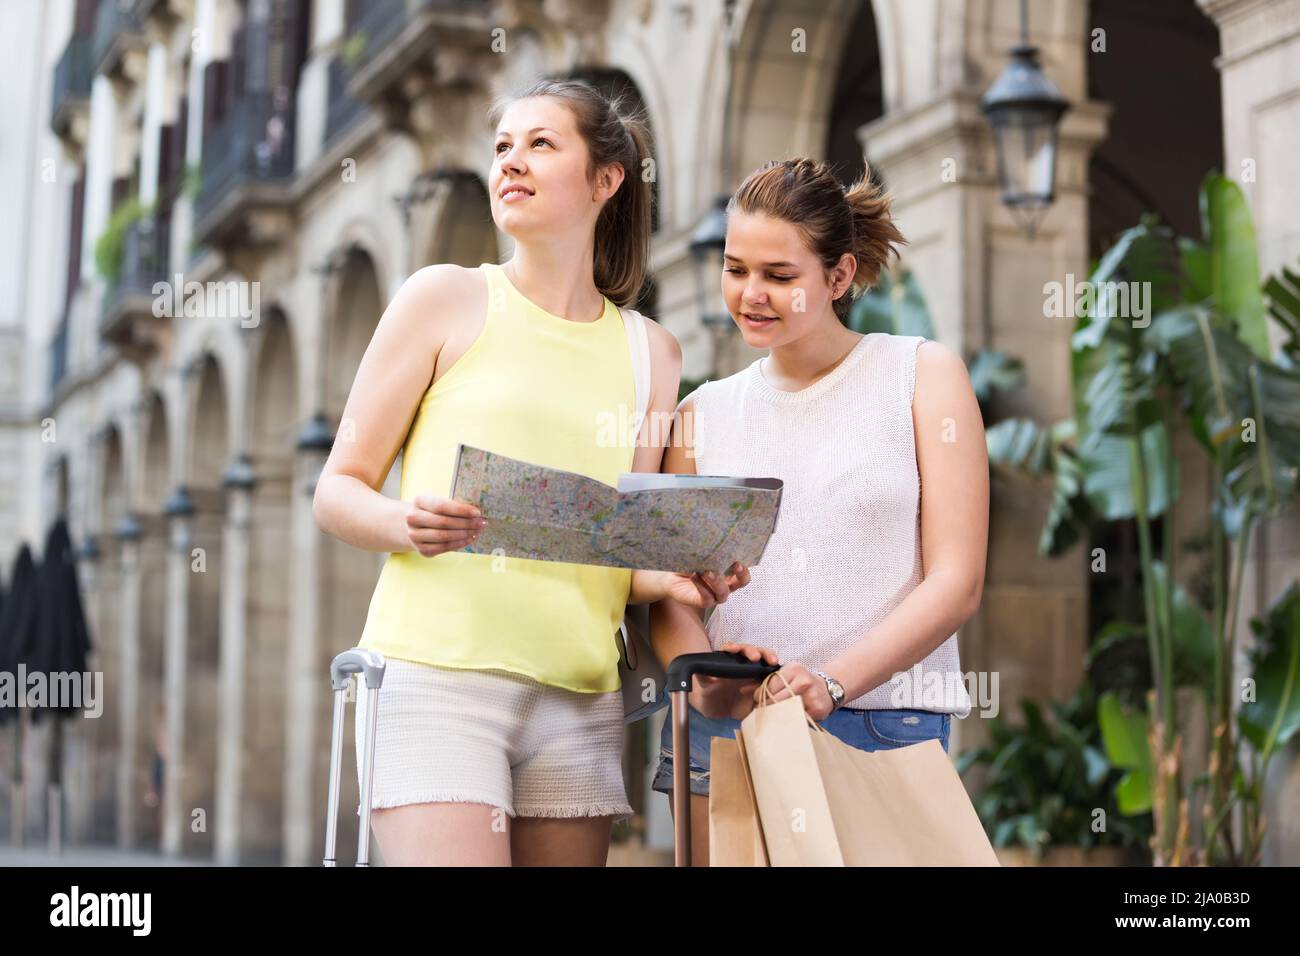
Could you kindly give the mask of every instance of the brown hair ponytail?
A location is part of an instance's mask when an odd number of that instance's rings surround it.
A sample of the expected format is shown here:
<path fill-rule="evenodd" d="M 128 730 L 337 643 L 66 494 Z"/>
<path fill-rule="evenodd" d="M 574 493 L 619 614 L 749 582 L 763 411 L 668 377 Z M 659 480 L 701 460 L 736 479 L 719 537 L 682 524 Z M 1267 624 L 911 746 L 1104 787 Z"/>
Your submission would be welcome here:
<path fill-rule="evenodd" d="M 826 164 L 805 158 L 769 162 L 749 175 L 731 198 L 727 209 L 763 214 L 789 222 L 800 229 L 808 246 L 818 257 L 827 271 L 834 267 L 845 253 L 855 256 L 856 270 L 850 293 L 834 299 L 833 308 L 840 321 L 846 323 L 854 298 L 876 284 L 890 254 L 898 255 L 896 246 L 907 243 L 890 214 L 891 197 L 870 179 L 870 168 L 845 191 Z"/>
<path fill-rule="evenodd" d="M 515 100 L 536 97 L 555 97 L 564 101 L 575 117 L 577 128 L 589 151 L 588 179 L 593 179 L 597 169 L 612 163 L 623 167 L 624 181 L 602 208 L 595 226 L 594 281 L 601 293 L 622 307 L 633 304 L 644 283 L 648 267 L 652 193 L 650 184 L 643 176 L 644 163 L 651 155 L 647 125 L 642 117 L 625 109 L 621 100 L 611 101 L 587 82 L 577 79 L 543 79 L 494 104 L 489 114 L 492 124 L 498 123 L 506 107 Z"/>

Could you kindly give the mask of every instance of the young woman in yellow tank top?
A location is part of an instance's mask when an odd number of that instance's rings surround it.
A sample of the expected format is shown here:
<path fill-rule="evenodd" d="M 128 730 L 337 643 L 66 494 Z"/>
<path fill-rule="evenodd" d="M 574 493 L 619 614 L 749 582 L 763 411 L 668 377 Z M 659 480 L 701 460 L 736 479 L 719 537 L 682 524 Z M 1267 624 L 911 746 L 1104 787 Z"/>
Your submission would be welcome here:
<path fill-rule="evenodd" d="M 461 442 L 615 484 L 620 471 L 659 472 L 664 449 L 643 441 L 612 448 L 598 426 L 635 408 L 634 370 L 618 305 L 629 305 L 645 279 L 651 194 L 640 173 L 648 153 L 644 128 L 585 83 L 542 81 L 493 109 L 496 131 L 488 187 L 494 221 L 516 244 L 510 261 L 467 269 L 445 264 L 423 268 L 407 279 L 385 311 L 360 366 L 343 414 L 348 440 L 336 440 L 315 492 L 314 513 L 322 530 L 363 549 L 390 553 L 372 598 L 361 646 L 382 651 L 390 661 L 379 703 L 371 820 L 383 860 L 391 864 L 604 865 L 613 820 L 630 815 L 622 778 L 623 713 L 613 636 L 627 604 L 672 599 L 699 608 L 712 607 L 749 581 L 748 569 L 733 567 L 727 576 L 674 574 L 505 558 L 463 552 L 485 524 L 475 507 L 449 499 L 455 450 Z M 648 417 L 673 414 L 679 386 L 681 351 L 671 333 L 650 322 L 651 388 Z M 400 447 L 403 451 L 400 500 L 387 499 L 379 490 Z"/>

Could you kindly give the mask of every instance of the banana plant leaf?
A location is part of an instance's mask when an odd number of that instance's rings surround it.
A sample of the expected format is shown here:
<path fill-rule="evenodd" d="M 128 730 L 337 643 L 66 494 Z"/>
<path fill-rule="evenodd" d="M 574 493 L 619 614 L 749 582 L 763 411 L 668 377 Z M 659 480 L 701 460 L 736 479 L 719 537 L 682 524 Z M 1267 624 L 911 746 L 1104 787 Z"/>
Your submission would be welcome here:
<path fill-rule="evenodd" d="M 1300 275 L 1284 267 L 1267 281 L 1264 287 L 1269 312 L 1287 334 L 1279 356 L 1279 365 L 1284 358 L 1286 367 L 1293 368 L 1300 363 Z"/>
<path fill-rule="evenodd" d="M 1124 703 L 1139 704 L 1147 688 L 1152 686 L 1146 624 L 1125 620 L 1110 621 L 1099 631 L 1089 647 L 1085 664 L 1100 689 L 1120 691 Z M 1178 687 L 1198 687 L 1208 696 L 1211 692 L 1214 658 L 1214 638 L 1208 616 L 1180 584 L 1176 583 L 1172 600 L 1172 613 L 1174 685 Z M 1163 606 L 1167 579 L 1164 562 L 1154 561 L 1151 580 L 1157 606 Z"/>
<path fill-rule="evenodd" d="M 1272 605 L 1264 619 L 1255 619 L 1250 622 L 1257 641 L 1250 655 L 1255 686 L 1255 700 L 1244 703 L 1238 711 L 1238 727 L 1257 751 L 1267 756 L 1284 747 L 1300 729 L 1300 584 L 1293 581 L 1281 598 Z"/>
<path fill-rule="evenodd" d="M 1080 455 L 1084 494 L 1092 510 L 1108 520 L 1120 520 L 1134 517 L 1136 513 L 1132 452 L 1129 437 L 1100 433 L 1094 439 L 1091 448 Z M 1146 514 L 1150 519 L 1163 514 L 1178 497 L 1180 490 L 1180 472 L 1177 459 L 1173 456 L 1164 424 L 1158 421 L 1144 428 L 1139 439 L 1146 489 Z"/>
<path fill-rule="evenodd" d="M 1211 297 L 1220 310 L 1235 320 L 1240 338 L 1259 359 L 1270 359 L 1266 312 L 1260 277 L 1255 229 L 1249 206 L 1239 184 L 1215 171 L 1207 175 L 1200 192 L 1200 209 L 1204 241 L 1209 253 Z"/>
<path fill-rule="evenodd" d="M 994 390 L 1012 391 L 1023 386 L 1026 380 L 1025 368 L 1022 361 L 997 350 L 985 350 L 975 354 L 968 367 L 968 371 L 973 391 L 978 401 L 983 402 L 990 398 Z"/>
<path fill-rule="evenodd" d="M 1288 368 L 1257 357 L 1234 333 L 1225 320 L 1203 306 L 1185 306 L 1156 316 L 1145 338 L 1151 348 L 1166 355 L 1187 397 L 1194 434 L 1212 456 L 1221 459 L 1226 475 L 1223 506 L 1230 511 L 1249 505 L 1255 511 L 1273 513 L 1295 495 L 1300 473 L 1300 369 Z"/>
<path fill-rule="evenodd" d="M 1003 472 L 1017 473 L 1031 479 L 1049 478 L 1053 483 L 1052 497 L 1038 544 L 1039 553 L 1044 556 L 1056 556 L 1065 552 L 1085 535 L 1093 514 L 1082 492 L 1083 475 L 1080 463 L 1071 446 L 1074 438 L 1074 421 L 1066 418 L 1047 430 L 1031 419 L 1013 418 L 1001 421 L 986 429 L 986 441 L 990 465 Z"/>
<path fill-rule="evenodd" d="M 1106 755 L 1111 764 L 1126 771 L 1116 784 L 1115 792 L 1120 812 L 1128 816 L 1149 812 L 1152 808 L 1153 761 L 1148 738 L 1149 723 L 1145 712 L 1139 709 L 1125 707 L 1115 692 L 1105 692 L 1098 698 L 1098 718 Z"/>

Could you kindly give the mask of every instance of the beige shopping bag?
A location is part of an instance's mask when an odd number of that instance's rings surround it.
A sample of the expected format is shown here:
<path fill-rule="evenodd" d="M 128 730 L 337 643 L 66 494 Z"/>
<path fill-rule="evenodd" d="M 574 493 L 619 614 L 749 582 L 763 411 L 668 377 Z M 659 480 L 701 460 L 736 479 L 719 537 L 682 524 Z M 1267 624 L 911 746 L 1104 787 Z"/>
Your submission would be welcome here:
<path fill-rule="evenodd" d="M 769 866 L 760 823 L 742 747 L 738 739 L 715 737 L 711 739 L 709 814 L 709 866 Z"/>
<path fill-rule="evenodd" d="M 998 865 L 997 859 L 955 768 L 937 739 L 891 750 L 865 752 L 844 743 L 808 718 L 798 697 L 773 703 L 765 699 L 742 723 L 742 734 L 771 865 L 830 865 L 913 866 Z"/>
<path fill-rule="evenodd" d="M 812 733 L 800 698 L 796 697 L 775 703 L 765 700 L 742 720 L 740 735 L 746 754 L 770 866 L 843 866 L 844 862 L 812 739 Z"/>

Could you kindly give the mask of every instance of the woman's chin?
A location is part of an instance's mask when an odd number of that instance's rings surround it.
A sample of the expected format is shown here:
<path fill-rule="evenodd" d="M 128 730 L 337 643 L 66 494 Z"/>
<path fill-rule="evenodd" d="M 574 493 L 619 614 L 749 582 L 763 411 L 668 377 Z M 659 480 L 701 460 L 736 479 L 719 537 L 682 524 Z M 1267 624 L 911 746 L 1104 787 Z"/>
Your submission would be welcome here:
<path fill-rule="evenodd" d="M 553 224 L 549 225 L 538 216 L 506 207 L 500 210 L 494 218 L 495 224 L 506 235 L 515 240 L 530 238 L 540 233 L 544 234 L 549 230 L 553 232 Z"/>

